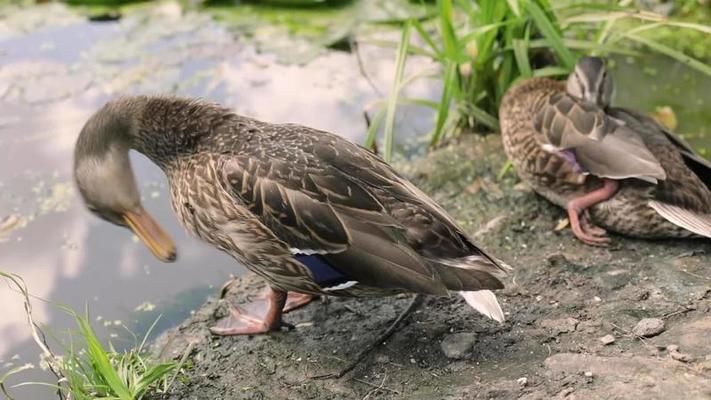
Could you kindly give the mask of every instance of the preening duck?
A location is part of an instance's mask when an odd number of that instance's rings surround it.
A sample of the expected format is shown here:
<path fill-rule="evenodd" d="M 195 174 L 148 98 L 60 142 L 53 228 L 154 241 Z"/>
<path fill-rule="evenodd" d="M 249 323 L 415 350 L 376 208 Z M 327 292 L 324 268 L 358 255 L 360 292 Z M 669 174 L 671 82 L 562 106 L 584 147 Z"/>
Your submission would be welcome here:
<path fill-rule="evenodd" d="M 526 80 L 512 87 L 503 98 L 499 113 L 504 148 L 522 180 L 529 183 L 539 194 L 567 210 L 572 231 L 581 241 L 593 245 L 604 245 L 610 241 L 603 228 L 633 237 L 656 238 L 711 237 L 711 163 L 694 152 L 685 142 L 652 119 L 636 111 L 610 106 L 614 84 L 602 58 L 585 57 L 580 59 L 566 83 L 538 77 Z"/>
<path fill-rule="evenodd" d="M 501 289 L 506 266 L 476 246 L 441 207 L 371 152 L 334 134 L 294 124 L 272 124 L 241 116 L 217 104 L 183 98 L 138 96 L 115 99 L 96 112 L 81 130 L 75 149 L 74 177 L 82 197 L 89 210 L 109 222 L 130 228 L 161 261 L 173 261 L 176 251 L 171 239 L 142 207 L 127 152 L 132 149 L 147 156 L 165 172 L 170 186 L 172 207 L 183 226 L 195 236 L 230 254 L 240 263 L 266 280 L 269 290 L 265 297 L 244 308 L 233 308 L 229 316 L 219 321 L 212 331 L 222 335 L 263 333 L 281 327 L 282 312 L 309 302 L 313 295 L 357 296 L 378 296 L 409 292 L 443 296 L 457 291 L 478 311 L 500 322 L 505 317 L 491 289 Z"/>

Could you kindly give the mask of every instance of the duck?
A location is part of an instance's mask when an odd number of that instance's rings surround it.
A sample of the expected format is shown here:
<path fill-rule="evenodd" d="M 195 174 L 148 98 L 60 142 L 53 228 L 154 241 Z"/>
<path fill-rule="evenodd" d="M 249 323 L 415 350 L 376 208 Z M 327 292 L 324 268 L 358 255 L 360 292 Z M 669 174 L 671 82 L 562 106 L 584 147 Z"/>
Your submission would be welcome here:
<path fill-rule="evenodd" d="M 610 242 L 609 231 L 627 236 L 646 239 L 691 238 L 711 238 L 711 163 L 696 153 L 687 143 L 651 118 L 637 111 L 610 105 L 615 85 L 602 57 L 581 57 L 565 81 L 536 77 L 514 84 L 503 96 L 499 111 L 503 147 L 519 177 L 544 198 L 566 210 L 572 232 L 581 241 L 592 246 L 607 246 Z"/>
<path fill-rule="evenodd" d="M 131 230 L 161 262 L 175 261 L 177 252 L 171 237 L 142 206 L 129 156 L 130 149 L 143 154 L 165 172 L 170 188 L 171 206 L 182 226 L 192 235 L 222 251 L 266 281 L 267 291 L 242 307 L 232 306 L 228 314 L 210 329 L 215 335 L 247 335 L 271 332 L 284 326 L 283 313 L 304 305 L 317 296 L 369 297 L 409 293 L 444 296 L 458 293 L 479 313 L 501 322 L 505 317 L 493 291 L 504 287 L 502 281 L 510 267 L 478 247 L 444 209 L 375 154 L 335 134 L 295 124 L 273 124 L 242 116 L 220 105 L 209 101 L 169 96 L 124 96 L 110 101 L 92 115 L 82 129 L 75 144 L 73 174 L 80 195 L 88 210 L 105 221 Z"/>

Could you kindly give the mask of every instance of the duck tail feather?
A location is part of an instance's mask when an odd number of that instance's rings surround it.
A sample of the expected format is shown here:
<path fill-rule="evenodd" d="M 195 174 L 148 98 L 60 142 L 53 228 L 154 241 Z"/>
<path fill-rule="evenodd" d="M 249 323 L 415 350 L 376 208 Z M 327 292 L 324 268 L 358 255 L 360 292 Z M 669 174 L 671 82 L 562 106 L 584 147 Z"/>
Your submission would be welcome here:
<path fill-rule="evenodd" d="M 686 209 L 656 201 L 650 201 L 649 206 L 654 209 L 657 213 L 670 222 L 698 235 L 711 238 L 711 214 L 702 214 Z"/>
<path fill-rule="evenodd" d="M 460 291 L 459 293 L 471 307 L 480 313 L 500 323 L 504 322 L 505 318 L 503 312 L 495 295 L 491 290 L 480 290 L 478 291 Z"/>

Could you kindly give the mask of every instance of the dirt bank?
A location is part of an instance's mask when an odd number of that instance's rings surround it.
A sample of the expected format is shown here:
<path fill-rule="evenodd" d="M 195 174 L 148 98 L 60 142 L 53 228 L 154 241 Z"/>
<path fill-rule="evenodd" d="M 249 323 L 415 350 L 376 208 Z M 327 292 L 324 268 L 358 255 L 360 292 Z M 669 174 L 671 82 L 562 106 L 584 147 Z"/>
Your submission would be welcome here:
<path fill-rule="evenodd" d="M 295 330 L 254 337 L 214 337 L 207 331 L 223 301 L 210 300 L 194 316 L 162 337 L 155 346 L 165 357 L 179 356 L 190 343 L 194 343 L 187 375 L 165 399 L 544 399 L 555 398 L 580 399 L 711 399 L 711 244 L 700 241 L 649 242 L 615 237 L 613 245 L 604 249 L 588 247 L 575 240 L 567 230 L 553 230 L 564 214 L 521 185 L 513 172 L 497 183 L 496 176 L 505 161 L 497 135 L 481 140 L 470 137 L 399 168 L 443 205 L 485 248 L 516 267 L 499 296 L 508 319 L 503 325 L 478 316 L 458 298 L 427 298 L 420 309 L 406 321 L 398 332 L 351 373 L 339 380 L 314 380 L 309 377 L 336 371 L 386 328 L 409 301 L 407 297 L 370 300 L 333 299 L 328 303 L 317 302 L 287 315 L 287 321 L 297 325 Z M 228 294 L 228 301 L 239 302 L 258 292 L 261 283 L 247 276 Z M 643 339 L 632 332 L 643 318 L 659 318 L 664 324 L 662 332 Z M 652 321 L 648 335 L 661 329 Z"/>

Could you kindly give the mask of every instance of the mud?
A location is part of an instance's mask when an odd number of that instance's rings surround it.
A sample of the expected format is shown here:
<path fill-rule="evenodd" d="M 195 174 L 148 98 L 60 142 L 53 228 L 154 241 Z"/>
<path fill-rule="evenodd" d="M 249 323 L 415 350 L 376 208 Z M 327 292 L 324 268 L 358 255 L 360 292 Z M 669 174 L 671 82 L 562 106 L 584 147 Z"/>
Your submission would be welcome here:
<path fill-rule="evenodd" d="M 252 275 L 244 277 L 229 291 L 226 300 L 209 300 L 195 315 L 158 339 L 154 349 L 164 357 L 178 357 L 191 348 L 184 375 L 162 399 L 628 399 L 711 399 L 711 246 L 708 241 L 642 241 L 615 236 L 610 248 L 590 248 L 575 240 L 567 229 L 555 230 L 564 213 L 536 196 L 509 171 L 501 180 L 496 178 L 505 161 L 497 135 L 481 139 L 470 136 L 415 161 L 397 167 L 440 203 L 482 246 L 515 267 L 499 296 L 508 320 L 502 325 L 475 314 L 460 298 L 426 298 L 421 307 L 404 322 L 399 330 L 350 373 L 339 380 L 316 380 L 311 377 L 337 371 L 384 330 L 408 304 L 409 297 L 377 299 L 331 299 L 327 302 L 317 301 L 285 317 L 296 329 L 253 337 L 214 337 L 207 330 L 228 301 L 238 303 L 259 292 L 262 283 Z M 641 338 L 631 332 L 643 318 L 663 319 L 665 329 L 654 337 Z"/>

